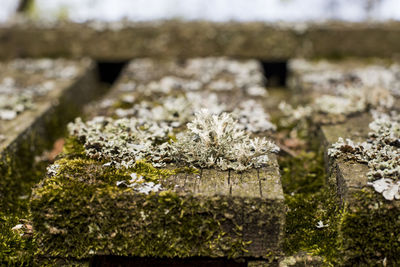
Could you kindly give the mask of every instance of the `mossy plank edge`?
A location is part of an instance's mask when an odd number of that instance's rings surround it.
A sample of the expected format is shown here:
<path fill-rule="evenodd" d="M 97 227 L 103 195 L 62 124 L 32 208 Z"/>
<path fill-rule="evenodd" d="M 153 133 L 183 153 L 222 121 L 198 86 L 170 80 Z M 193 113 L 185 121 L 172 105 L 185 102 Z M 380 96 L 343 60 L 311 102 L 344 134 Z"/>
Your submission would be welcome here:
<path fill-rule="evenodd" d="M 361 113 L 348 118 L 344 123 L 329 125 L 323 125 L 321 126 L 318 134 L 322 144 L 326 150 L 324 154 L 326 169 L 328 174 L 329 184 L 334 185 L 337 183 L 340 185 L 340 188 L 336 188 L 341 192 L 345 192 L 347 190 L 341 186 L 352 185 L 352 176 L 346 177 L 346 180 L 337 181 L 334 175 L 338 164 L 338 162 L 330 158 L 329 157 L 327 152 L 329 147 L 334 143 L 338 141 L 339 137 L 341 137 L 345 139 L 348 138 L 354 141 L 363 141 L 368 135 L 368 126 L 372 119 L 371 115 L 368 113 Z M 338 196 L 343 197 L 343 194 Z M 354 164 L 355 165 L 362 165 L 360 164 Z"/>
<path fill-rule="evenodd" d="M 79 57 L 86 56 L 105 61 L 122 60 L 128 60 L 137 57 L 177 57 L 181 58 L 211 56 L 226 56 L 246 58 L 258 58 L 266 60 L 279 60 L 297 57 L 330 57 L 334 58 L 350 56 L 359 57 L 368 57 L 373 56 L 389 58 L 399 53 L 400 41 L 399 35 L 400 23 L 396 22 L 376 23 L 317 23 L 291 24 L 253 22 L 249 23 L 217 23 L 201 21 L 187 22 L 174 20 L 143 23 L 132 23 L 117 29 L 105 28 L 101 30 L 97 30 L 85 24 L 61 23 L 53 27 L 36 25 L 32 23 L 3 25 L 0 29 L 0 58 L 13 58 L 22 56 L 37 57 Z M 341 45 L 337 46 L 337 40 L 341 40 Z"/>
<path fill-rule="evenodd" d="M 285 214 L 285 207 L 282 195 L 265 197 L 236 194 L 231 195 L 228 191 L 214 194 L 198 192 L 192 192 L 178 188 L 147 195 L 135 192 L 129 189 L 122 189 L 114 185 L 103 187 L 75 181 L 76 177 L 66 181 L 60 174 L 55 183 L 43 181 L 34 191 L 31 201 L 31 208 L 40 254 L 49 257 L 71 257 L 79 259 L 87 258 L 93 255 L 104 255 L 179 258 L 194 257 L 263 258 L 271 260 L 280 257 Z M 185 175 L 170 177 L 161 183 L 167 188 L 170 183 L 174 184 L 177 179 L 186 180 Z M 226 176 L 228 172 L 214 172 L 215 177 Z M 259 179 L 256 174 L 253 178 L 259 191 Z M 205 184 L 210 175 L 203 174 L 201 179 Z M 267 183 L 280 181 L 278 176 L 274 180 Z"/>
<path fill-rule="evenodd" d="M 1 144 L 0 157 L 0 207 L 5 210 L 22 194 L 28 194 L 33 181 L 30 180 L 31 176 L 30 172 L 34 163 L 34 157 L 46 149 L 50 148 L 55 139 L 63 133 L 66 123 L 75 117 L 84 104 L 97 95 L 96 86 L 97 78 L 95 62 L 90 61 L 81 74 L 71 82 L 66 84 L 64 88 L 58 88 L 52 93 L 52 97 L 39 105 L 36 110 L 24 112 L 12 122 L 15 127 L 10 129 L 5 141 Z"/>
<path fill-rule="evenodd" d="M 340 159 L 336 160 L 327 158 L 329 163 L 328 168 L 330 175 L 330 183 L 336 190 L 345 208 L 339 227 L 339 232 L 341 247 L 341 258 L 339 261 L 343 266 L 358 265 L 373 266 L 386 264 L 386 266 L 398 266 L 400 263 L 400 242 L 398 231 L 400 228 L 400 202 L 386 200 L 379 194 L 367 185 L 367 178 L 368 166 L 353 162 L 346 162 Z M 325 126 L 321 126 L 321 134 L 326 150 L 334 142 L 336 142 L 338 137 L 349 138 L 356 141 L 360 141 L 367 137 L 368 129 L 368 125 L 371 120 L 370 114 L 363 114 L 349 119 L 344 124 Z"/>

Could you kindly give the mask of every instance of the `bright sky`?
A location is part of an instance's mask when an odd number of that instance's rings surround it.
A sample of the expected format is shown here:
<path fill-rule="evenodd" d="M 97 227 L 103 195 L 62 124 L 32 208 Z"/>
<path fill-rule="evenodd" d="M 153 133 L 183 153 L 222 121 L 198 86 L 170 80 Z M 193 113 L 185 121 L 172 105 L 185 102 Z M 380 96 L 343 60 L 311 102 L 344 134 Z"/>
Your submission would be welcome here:
<path fill-rule="evenodd" d="M 364 8 L 366 0 L 130 0 L 36 0 L 37 13 L 40 18 L 54 20 L 61 14 L 66 14 L 74 21 L 80 22 L 92 19 L 107 21 L 113 21 L 125 18 L 135 21 L 172 18 L 193 19 L 202 19 L 216 21 L 238 20 L 243 21 L 257 20 L 266 21 L 275 21 L 279 20 L 290 21 L 337 19 L 356 21 L 367 19 L 368 15 Z M 371 12 L 369 16 L 376 20 L 395 19 L 400 20 L 400 0 L 368 0 L 379 2 Z M 18 0 L 0 0 L 0 21 L 5 21 L 16 7 Z"/>

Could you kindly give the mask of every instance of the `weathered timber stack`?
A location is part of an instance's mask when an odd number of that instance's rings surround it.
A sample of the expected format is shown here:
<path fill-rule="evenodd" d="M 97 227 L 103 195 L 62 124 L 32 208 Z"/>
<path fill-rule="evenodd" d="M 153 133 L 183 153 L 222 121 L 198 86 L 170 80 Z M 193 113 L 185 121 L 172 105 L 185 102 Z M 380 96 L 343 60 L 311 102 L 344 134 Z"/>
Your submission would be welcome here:
<path fill-rule="evenodd" d="M 32 167 L 34 163 L 34 157 L 52 146 L 55 139 L 62 134 L 63 128 L 67 122 L 76 116 L 83 105 L 95 96 L 96 68 L 93 62 L 88 59 L 77 61 L 59 59 L 55 60 L 47 59 L 16 59 L 11 61 L 0 64 L 0 162 L 0 209 L 4 211 L 11 207 L 18 198 L 29 194 L 32 183 Z"/>
<path fill-rule="evenodd" d="M 400 206 L 397 200 L 389 200 L 390 195 L 383 195 L 375 190 L 373 185 L 379 177 L 370 174 L 379 171 L 373 164 L 374 158 L 363 159 L 363 154 L 373 154 L 366 149 L 384 150 L 384 143 L 374 148 L 374 138 L 378 138 L 373 130 L 383 121 L 379 121 L 383 113 L 387 114 L 398 109 L 399 97 L 398 76 L 398 65 L 389 61 L 382 61 L 376 60 L 365 62 L 357 60 L 349 60 L 342 62 L 315 61 L 315 62 L 294 60 L 291 65 L 292 70 L 291 87 L 309 93 L 314 100 L 313 113 L 330 119 L 318 120 L 322 144 L 325 148 L 326 161 L 328 174 L 328 184 L 336 191 L 341 203 L 346 208 L 339 223 L 339 232 L 341 256 L 340 263 L 345 266 L 356 265 L 378 265 L 397 266 L 400 261 L 400 243 L 398 238 Z M 381 167 L 383 172 L 385 162 L 392 160 L 388 154 L 387 158 L 381 158 Z M 386 144 L 395 149 L 396 144 Z M 392 134 L 396 135 L 396 131 L 393 127 Z M 368 143 L 372 144 L 370 149 Z"/>
<path fill-rule="evenodd" d="M 93 119 L 85 124 L 80 119 L 70 126 L 70 133 L 63 156 L 49 169 L 48 176 L 34 189 L 31 205 L 34 227 L 37 232 L 40 255 L 49 258 L 64 258 L 87 259 L 95 255 L 132 256 L 166 258 L 210 257 L 223 259 L 230 258 L 244 261 L 257 259 L 275 263 L 282 255 L 281 249 L 285 216 L 284 200 L 276 158 L 272 153 L 265 154 L 264 163 L 243 167 L 239 158 L 249 156 L 238 154 L 234 160 L 196 158 L 209 150 L 216 149 L 222 144 L 214 143 L 229 127 L 230 115 L 217 115 L 225 111 L 232 111 L 238 122 L 234 127 L 254 136 L 268 136 L 270 131 L 274 129 L 262 104 L 267 95 L 260 67 L 256 61 L 248 60 L 243 62 L 219 58 L 189 59 L 183 62 L 143 59 L 133 60 L 126 68 L 114 88 L 102 101 L 87 111 Z M 194 119 L 201 122 L 202 117 L 194 113 L 202 114 L 214 122 L 226 118 L 216 133 L 212 131 L 204 137 L 201 133 L 185 140 L 186 123 Z M 211 142 L 207 149 L 196 147 L 197 142 L 203 139 Z M 215 115 L 207 115 L 202 108 L 209 108 Z M 175 143 L 175 148 L 182 153 L 170 152 Z M 233 138 L 228 147 L 234 147 L 236 142 Z M 125 147 L 137 150 L 132 155 Z M 189 159 L 184 157 L 185 153 L 190 155 Z M 244 151 L 250 155 L 253 151 Z M 132 137 L 140 133 L 140 137 Z"/>

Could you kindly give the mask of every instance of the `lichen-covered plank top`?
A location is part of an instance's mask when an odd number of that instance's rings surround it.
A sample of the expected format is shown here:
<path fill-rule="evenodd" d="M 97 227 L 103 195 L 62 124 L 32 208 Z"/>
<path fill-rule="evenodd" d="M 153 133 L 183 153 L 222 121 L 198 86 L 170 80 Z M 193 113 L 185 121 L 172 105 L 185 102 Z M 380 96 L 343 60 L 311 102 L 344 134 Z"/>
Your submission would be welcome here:
<path fill-rule="evenodd" d="M 75 82 L 88 73 L 88 69 L 93 68 L 92 62 L 88 60 L 77 61 L 58 59 L 59 60 L 43 59 L 32 60 L 24 59 L 19 59 L 6 63 L 0 63 L 0 79 L 1 83 L 0 88 L 0 137 L 0 152 L 8 146 L 24 131 L 28 129 L 50 109 Z"/>
<path fill-rule="evenodd" d="M 340 120 L 345 121 L 341 117 L 367 111 L 370 109 L 392 109 L 400 105 L 400 85 L 399 81 L 400 73 L 400 65 L 395 62 L 387 60 L 356 60 L 328 61 L 324 60 L 314 61 L 308 61 L 301 59 L 294 59 L 289 62 L 289 69 L 290 75 L 289 84 L 291 88 L 302 92 L 306 92 L 314 113 L 324 114 L 336 117 L 336 121 Z"/>
<path fill-rule="evenodd" d="M 0 198 L 5 202 L 0 205 L 5 207 L 10 206 L 16 198 L 23 194 L 29 194 L 29 188 L 29 178 L 34 156 L 50 146 L 56 137 L 61 134 L 68 120 L 75 115 L 80 106 L 94 95 L 95 79 L 94 64 L 89 60 L 82 60 L 76 61 L 60 59 L 17 59 L 12 61 L 0 63 L 0 181 L 1 187 Z M 78 93 L 81 98 L 75 98 Z"/>
<path fill-rule="evenodd" d="M 335 152 L 330 152 L 329 169 L 332 183 L 336 187 L 338 194 L 346 208 L 340 223 L 342 254 L 341 262 L 345 265 L 362 264 L 368 265 L 383 264 L 394 267 L 400 263 L 400 244 L 398 236 L 400 209 L 400 204 L 396 197 L 399 193 L 396 183 L 386 177 L 386 173 L 390 175 L 400 163 L 393 158 L 396 154 L 387 154 L 387 158 L 377 157 L 361 164 L 357 158 L 361 152 L 357 149 L 368 149 L 365 143 L 356 143 L 367 140 L 370 130 L 367 125 L 373 120 L 368 114 L 349 119 L 345 124 L 322 127 L 322 134 L 325 138 L 327 151 L 333 150 L 331 143 L 335 143 Z M 377 152 L 369 151 L 371 155 L 382 152 L 386 149 L 383 142 Z M 337 142 L 339 137 L 348 138 L 355 141 Z M 379 178 L 378 173 L 384 174 Z M 341 156 L 335 153 L 344 153 Z M 397 158 L 399 157 L 399 152 L 397 152 Z M 375 167 L 380 165 L 379 169 Z M 352 131 L 353 126 L 355 131 Z"/>
<path fill-rule="evenodd" d="M 31 201 L 35 227 L 38 232 L 38 244 L 43 255 L 82 258 L 87 258 L 93 255 L 112 255 L 166 257 L 238 257 L 261 258 L 274 260 L 281 255 L 281 245 L 285 213 L 284 201 L 277 161 L 272 152 L 276 151 L 276 146 L 265 138 L 275 127 L 270 121 L 262 102 L 267 95 L 260 67 L 256 61 L 239 61 L 223 58 L 190 59 L 186 62 L 139 59 L 131 62 L 107 97 L 89 109 L 91 120 L 84 122 L 79 119 L 69 126 L 70 134 L 63 157 L 50 168 L 48 176 L 34 191 Z"/>

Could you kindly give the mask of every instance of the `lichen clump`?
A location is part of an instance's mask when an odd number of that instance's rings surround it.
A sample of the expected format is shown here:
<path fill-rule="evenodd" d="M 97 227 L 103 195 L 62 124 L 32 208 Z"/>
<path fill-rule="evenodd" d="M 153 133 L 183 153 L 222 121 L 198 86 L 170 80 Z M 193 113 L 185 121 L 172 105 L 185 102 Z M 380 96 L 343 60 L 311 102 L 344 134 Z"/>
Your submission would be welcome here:
<path fill-rule="evenodd" d="M 242 171 L 254 167 L 258 168 L 268 163 L 268 153 L 275 152 L 279 149 L 272 142 L 262 138 L 251 138 L 249 133 L 243 130 L 231 114 L 225 113 L 218 115 L 212 114 L 204 109 L 197 113 L 193 121 L 187 124 L 187 130 L 177 135 L 174 142 L 171 138 L 171 128 L 154 122 L 142 123 L 134 118 L 115 119 L 103 117 L 97 117 L 90 121 L 85 123 L 79 118 L 69 125 L 70 134 L 84 145 L 86 155 L 93 159 L 98 159 L 108 162 L 105 164 L 128 168 L 138 160 L 145 159 L 157 167 L 165 166 L 168 162 L 183 163 L 190 166 L 205 168 L 217 167 L 223 170 L 230 170 Z"/>
<path fill-rule="evenodd" d="M 131 117 L 136 117 L 144 123 L 147 121 L 153 121 L 166 124 L 171 127 L 176 128 L 180 127 L 193 119 L 196 113 L 202 109 L 206 109 L 213 114 L 220 114 L 228 111 L 227 106 L 219 100 L 218 96 L 214 93 L 204 94 L 197 92 L 188 92 L 176 97 L 171 96 L 161 97 L 156 103 L 148 101 L 142 101 L 138 103 L 131 102 L 128 108 L 117 108 L 114 113 L 120 118 Z M 276 130 L 276 126 L 270 121 L 270 116 L 264 109 L 261 104 L 252 99 L 250 99 L 240 103 L 232 112 L 232 114 L 241 128 L 253 133 L 257 133 Z M 126 98 L 130 95 L 125 95 L 120 98 Z M 123 101 L 127 104 L 127 99 Z"/>
<path fill-rule="evenodd" d="M 134 165 L 137 160 L 148 159 L 156 166 L 163 166 L 165 161 L 164 157 L 166 156 L 169 137 L 168 136 L 171 131 L 170 127 L 153 122 L 143 123 L 139 120 L 132 118 L 114 119 L 106 117 L 97 117 L 85 123 L 78 117 L 75 122 L 68 125 L 69 133 L 84 145 L 86 155 L 90 158 L 107 162 L 106 164 L 119 168 L 123 167 L 128 168 Z"/>
<path fill-rule="evenodd" d="M 400 96 L 400 85 L 399 81 L 400 73 L 400 66 L 396 63 L 386 66 L 379 64 L 371 64 L 363 66 L 350 66 L 332 63 L 325 61 L 313 62 L 300 59 L 296 59 L 290 61 L 290 68 L 303 73 L 301 77 L 301 81 L 309 86 L 315 91 L 335 93 L 339 87 L 340 89 L 349 88 L 387 88 L 393 95 Z"/>
<path fill-rule="evenodd" d="M 178 128 L 193 120 L 195 113 L 205 108 L 215 115 L 231 111 L 243 129 L 256 133 L 276 130 L 275 125 L 270 122 L 270 116 L 265 110 L 260 101 L 256 101 L 251 97 L 259 97 L 263 98 L 267 95 L 261 66 L 258 62 L 253 60 L 241 61 L 224 58 L 194 58 L 182 62 L 174 61 L 160 61 L 149 59 L 136 59 L 129 64 L 119 82 L 112 97 L 105 100 L 99 105 L 104 108 L 107 115 L 123 118 L 128 117 L 135 117 L 146 121 L 150 120 L 165 123 L 174 128 Z M 248 100 L 241 101 L 244 98 Z"/>
<path fill-rule="evenodd" d="M 370 181 L 369 185 L 373 186 L 375 190 L 383 195 L 386 200 L 400 199 L 400 115 L 396 113 L 388 114 L 374 112 L 374 121 L 369 126 L 370 130 L 368 139 L 363 142 L 354 142 L 350 139 L 344 140 L 341 137 L 328 151 L 329 156 L 334 157 L 341 157 L 349 160 L 353 160 L 360 163 L 367 164 L 369 168 L 368 177 Z"/>
<path fill-rule="evenodd" d="M 212 115 L 206 110 L 200 110 L 192 122 L 187 124 L 187 131 L 177 136 L 177 141 L 172 143 L 171 148 L 171 154 L 173 159 L 179 163 L 181 162 L 203 168 L 208 168 L 216 166 L 222 170 L 230 170 L 243 171 L 250 168 L 258 168 L 268 163 L 268 153 L 275 152 L 279 150 L 277 146 L 264 138 L 256 138 L 252 139 L 249 134 L 241 129 L 229 113 L 223 113 L 220 115 Z"/>
<path fill-rule="evenodd" d="M 265 96 L 267 92 L 263 85 L 265 81 L 265 79 L 262 73 L 260 64 L 254 60 L 239 61 L 225 58 L 208 57 L 210 58 L 195 58 L 187 60 L 183 65 L 176 62 L 167 62 L 166 66 L 168 73 L 157 79 L 153 77 L 149 80 L 150 76 L 160 70 L 158 66 L 159 62 L 149 59 L 138 59 L 133 61 L 127 69 L 140 83 L 131 82 L 121 85 L 126 89 L 134 89 L 146 95 L 157 93 L 169 94 L 173 91 L 179 90 L 188 91 L 198 91 L 202 89 L 219 92 L 222 91 L 231 91 L 238 88 L 252 96 Z"/>
<path fill-rule="evenodd" d="M 294 86 L 299 86 L 309 91 L 313 97 L 311 103 L 306 106 L 299 106 L 294 108 L 284 102 L 280 106 L 287 118 L 288 124 L 301 120 L 312 119 L 319 123 L 332 123 L 344 121 L 347 116 L 373 109 L 385 112 L 393 108 L 395 102 L 395 98 L 400 95 L 400 84 L 397 77 L 400 77 L 399 67 L 396 63 L 389 67 L 377 65 L 369 65 L 350 68 L 345 64 L 332 64 L 324 61 L 316 63 L 309 62 L 301 60 L 294 60 L 291 64 L 291 68 L 298 72 L 295 82 Z"/>
<path fill-rule="evenodd" d="M 78 68 L 76 64 L 70 61 L 59 59 L 55 60 L 47 59 L 17 59 L 5 64 L 0 64 L 0 68 L 2 75 L 0 78 L 0 120 L 13 120 L 20 114 L 25 111 L 35 107 L 35 100 L 39 97 L 44 96 L 56 88 L 55 82 L 61 80 L 69 80 L 75 78 L 78 74 Z M 32 79 L 25 82 L 26 74 Z M 31 78 L 39 75 L 41 79 Z M 23 79 L 19 77 L 24 77 Z"/>

